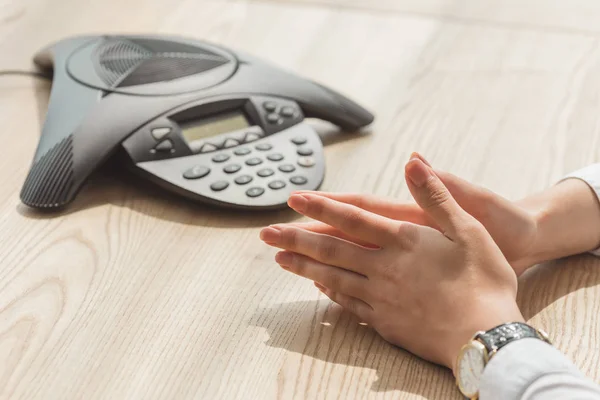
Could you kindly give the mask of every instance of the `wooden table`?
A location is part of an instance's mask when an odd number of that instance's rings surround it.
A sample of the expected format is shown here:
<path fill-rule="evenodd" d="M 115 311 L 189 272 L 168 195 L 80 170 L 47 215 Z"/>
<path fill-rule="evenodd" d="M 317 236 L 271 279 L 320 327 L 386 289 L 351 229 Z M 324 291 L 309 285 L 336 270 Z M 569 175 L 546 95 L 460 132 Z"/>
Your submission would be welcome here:
<path fill-rule="evenodd" d="M 459 398 L 450 372 L 420 360 L 388 344 L 318 293 L 311 283 L 284 272 L 273 263 L 274 251 L 258 241 L 258 229 L 265 224 L 296 219 L 292 212 L 231 214 L 198 206 L 141 183 L 116 167 L 105 168 L 87 185 L 73 206 L 58 215 L 39 215 L 20 204 L 18 194 L 29 167 L 46 109 L 50 83 L 25 77 L 0 77 L 0 258 L 0 399 L 246 399 Z M 549 186 L 567 172 L 600 159 L 600 6 L 596 0 L 549 2 L 542 0 L 331 0 L 294 1 L 124 0 L 0 0 L 0 68 L 29 69 L 32 54 L 47 43 L 73 34 L 117 32 L 171 33 L 201 38 L 249 52 L 344 92 L 377 113 L 370 135 L 344 135 L 327 126 L 319 126 L 326 143 L 327 173 L 324 190 L 366 192 L 409 200 L 402 171 L 411 150 L 422 151 L 434 164 L 514 199 Z M 556 345 L 592 378 L 600 382 L 600 262 L 589 256 L 579 256 L 535 268 L 522 279 L 519 300 L 528 321 L 549 330 Z"/>

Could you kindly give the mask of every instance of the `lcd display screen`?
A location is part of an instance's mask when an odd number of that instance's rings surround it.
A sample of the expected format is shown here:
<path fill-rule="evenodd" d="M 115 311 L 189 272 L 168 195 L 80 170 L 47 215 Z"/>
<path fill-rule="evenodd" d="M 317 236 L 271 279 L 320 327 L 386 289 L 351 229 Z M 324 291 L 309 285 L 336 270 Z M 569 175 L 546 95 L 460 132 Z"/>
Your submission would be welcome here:
<path fill-rule="evenodd" d="M 182 134 L 186 141 L 190 144 L 208 137 L 216 136 L 224 133 L 231 132 L 246 128 L 250 126 L 245 116 L 240 112 L 229 112 L 210 117 L 198 123 L 191 124 L 188 126 L 182 128 Z"/>

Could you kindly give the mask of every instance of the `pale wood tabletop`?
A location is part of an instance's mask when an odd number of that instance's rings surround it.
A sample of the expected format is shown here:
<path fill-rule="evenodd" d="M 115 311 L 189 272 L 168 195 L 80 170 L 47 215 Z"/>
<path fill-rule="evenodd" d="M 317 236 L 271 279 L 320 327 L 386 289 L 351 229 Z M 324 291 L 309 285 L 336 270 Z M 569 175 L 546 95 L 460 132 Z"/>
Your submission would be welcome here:
<path fill-rule="evenodd" d="M 219 211 L 178 199 L 110 165 L 95 175 L 72 206 L 58 215 L 39 215 L 20 204 L 18 193 L 29 168 L 47 106 L 50 83 L 28 77 L 0 76 L 0 288 L 0 399 L 352 399 L 357 398 L 460 399 L 449 371 L 422 361 L 387 343 L 318 293 L 311 283 L 283 271 L 272 260 L 275 251 L 260 243 L 257 236 L 260 226 L 298 218 L 291 212 L 237 213 Z M 310 0 L 302 1 L 146 0 L 0 0 L 0 69 L 31 69 L 31 55 L 47 43 L 78 33 L 171 33 L 199 38 L 243 50 L 339 90 L 372 110 L 378 117 L 368 133 L 349 135 L 319 124 L 326 147 L 327 173 L 323 188 L 330 191 L 356 191 L 409 200 L 402 168 L 411 151 L 421 151 L 433 164 L 515 199 L 553 184 L 566 172 L 600 160 L 600 4 L 594 0 L 551 2 L 540 0 Z M 583 255 L 537 267 L 521 279 L 519 302 L 528 321 L 548 331 L 555 344 L 593 379 L 600 383 L 600 261 Z"/>

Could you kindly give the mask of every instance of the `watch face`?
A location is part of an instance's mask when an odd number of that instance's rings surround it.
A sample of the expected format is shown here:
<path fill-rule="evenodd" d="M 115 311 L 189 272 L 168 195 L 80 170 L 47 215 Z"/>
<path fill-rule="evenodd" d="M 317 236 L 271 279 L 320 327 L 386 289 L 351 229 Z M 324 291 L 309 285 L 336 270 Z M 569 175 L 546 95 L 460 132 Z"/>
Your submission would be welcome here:
<path fill-rule="evenodd" d="M 466 397 L 471 398 L 475 397 L 478 394 L 479 390 L 480 379 L 486 364 L 487 352 L 483 344 L 478 341 L 472 341 L 472 342 L 463 347 L 458 357 L 457 374 L 457 382 L 460 390 Z"/>

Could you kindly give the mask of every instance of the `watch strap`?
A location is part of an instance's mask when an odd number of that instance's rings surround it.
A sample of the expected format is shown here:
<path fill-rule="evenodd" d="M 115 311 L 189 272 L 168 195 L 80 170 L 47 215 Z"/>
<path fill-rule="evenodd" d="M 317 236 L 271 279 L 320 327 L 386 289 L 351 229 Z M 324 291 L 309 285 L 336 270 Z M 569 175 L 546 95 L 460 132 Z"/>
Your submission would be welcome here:
<path fill-rule="evenodd" d="M 484 332 L 481 332 L 474 338 L 478 340 L 487 348 L 489 354 L 492 354 L 513 341 L 525 338 L 536 338 L 544 341 L 550 343 L 546 334 L 524 323 L 518 322 L 511 323 L 503 324 Z"/>

